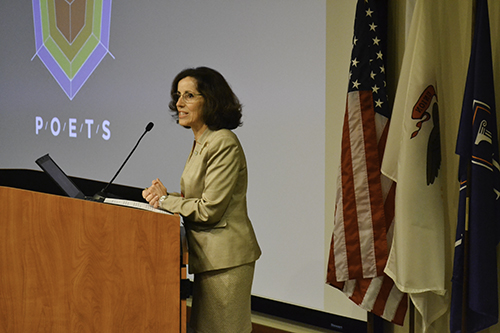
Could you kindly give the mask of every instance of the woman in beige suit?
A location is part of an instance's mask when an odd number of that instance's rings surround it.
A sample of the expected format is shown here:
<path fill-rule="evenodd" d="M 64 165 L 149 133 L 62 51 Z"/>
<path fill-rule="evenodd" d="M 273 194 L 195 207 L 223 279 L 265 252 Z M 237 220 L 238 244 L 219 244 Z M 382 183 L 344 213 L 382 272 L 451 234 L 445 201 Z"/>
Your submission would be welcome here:
<path fill-rule="evenodd" d="M 157 179 L 153 181 L 151 186 L 143 191 L 143 197 L 153 206 L 182 215 L 186 229 L 189 249 L 189 270 L 194 276 L 192 310 L 189 328 L 191 332 L 208 333 L 238 333 L 251 332 L 251 309 L 250 302 L 255 263 L 261 253 L 253 228 L 247 214 L 246 194 L 247 186 L 247 167 L 244 153 L 238 138 L 231 130 L 241 126 L 241 104 L 222 75 L 213 69 L 201 67 L 192 69 L 187 69 L 178 74 L 172 83 L 170 108 L 179 124 L 193 131 L 195 141 L 181 177 L 181 193 L 168 192 L 164 185 Z"/>

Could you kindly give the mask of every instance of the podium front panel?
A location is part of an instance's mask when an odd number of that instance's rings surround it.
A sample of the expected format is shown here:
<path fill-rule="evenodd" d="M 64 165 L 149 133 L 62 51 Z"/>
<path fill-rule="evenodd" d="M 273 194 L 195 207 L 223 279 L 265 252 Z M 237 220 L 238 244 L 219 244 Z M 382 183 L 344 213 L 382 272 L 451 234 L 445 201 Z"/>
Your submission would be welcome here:
<path fill-rule="evenodd" d="M 179 332 L 181 327 L 180 274 L 180 233 L 179 217 L 17 189 L 0 187 L 0 332 Z"/>

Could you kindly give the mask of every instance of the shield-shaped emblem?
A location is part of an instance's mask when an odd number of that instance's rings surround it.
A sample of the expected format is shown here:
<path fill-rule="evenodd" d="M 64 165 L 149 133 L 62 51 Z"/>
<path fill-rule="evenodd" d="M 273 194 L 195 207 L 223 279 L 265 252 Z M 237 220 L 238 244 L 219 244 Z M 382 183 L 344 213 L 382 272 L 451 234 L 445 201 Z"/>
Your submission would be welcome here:
<path fill-rule="evenodd" d="M 38 56 L 71 101 L 102 60 L 108 53 L 112 56 L 108 49 L 109 45 L 110 20 L 111 16 L 111 0 L 33 0 L 33 11 L 36 52 L 34 58 Z"/>

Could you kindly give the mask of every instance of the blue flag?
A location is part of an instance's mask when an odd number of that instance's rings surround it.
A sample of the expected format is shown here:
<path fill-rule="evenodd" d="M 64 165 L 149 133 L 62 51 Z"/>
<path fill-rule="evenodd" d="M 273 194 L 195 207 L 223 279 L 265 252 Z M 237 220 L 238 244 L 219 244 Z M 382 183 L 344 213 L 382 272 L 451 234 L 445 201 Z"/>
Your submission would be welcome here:
<path fill-rule="evenodd" d="M 499 239 L 498 234 L 500 218 L 500 171 L 495 109 L 495 102 L 491 45 L 487 0 L 477 0 L 475 29 L 459 128 L 456 151 L 460 157 L 459 168 L 460 196 L 453 271 L 450 328 L 451 333 L 461 332 L 464 274 L 464 253 L 468 253 L 468 266 L 466 300 L 467 310 L 466 314 L 467 332 L 476 332 L 498 323 L 497 261 L 496 249 Z M 468 224 L 468 250 L 464 244 L 465 231 Z M 469 200 L 469 212 L 467 215 L 467 196 Z"/>

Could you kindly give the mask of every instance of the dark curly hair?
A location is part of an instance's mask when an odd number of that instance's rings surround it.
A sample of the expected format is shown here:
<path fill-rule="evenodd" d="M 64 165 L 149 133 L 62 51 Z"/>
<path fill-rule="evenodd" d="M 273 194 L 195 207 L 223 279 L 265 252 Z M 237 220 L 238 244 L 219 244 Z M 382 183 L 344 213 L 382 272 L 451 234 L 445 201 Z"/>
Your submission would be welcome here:
<path fill-rule="evenodd" d="M 178 111 L 176 105 L 178 98 L 178 82 L 187 77 L 191 77 L 196 80 L 198 92 L 204 97 L 205 101 L 203 107 L 202 115 L 204 122 L 210 130 L 228 129 L 232 130 L 242 125 L 241 119 L 242 115 L 242 105 L 223 76 L 219 72 L 207 67 L 200 67 L 196 68 L 189 68 L 182 71 L 176 76 L 172 83 L 171 90 L 171 100 L 169 104 L 169 108 L 173 113 L 174 119 L 178 122 Z"/>

